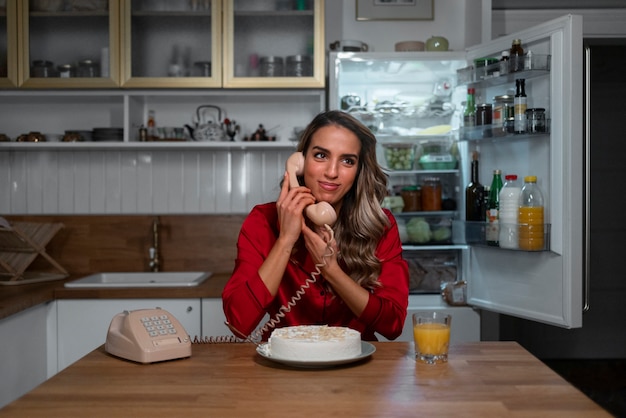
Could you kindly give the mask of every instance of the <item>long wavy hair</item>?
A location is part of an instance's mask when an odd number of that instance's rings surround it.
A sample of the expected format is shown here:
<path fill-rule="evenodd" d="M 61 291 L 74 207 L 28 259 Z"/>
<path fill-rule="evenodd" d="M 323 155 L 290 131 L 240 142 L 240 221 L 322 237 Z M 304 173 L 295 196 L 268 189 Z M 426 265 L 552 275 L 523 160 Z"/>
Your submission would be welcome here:
<path fill-rule="evenodd" d="M 345 112 L 333 110 L 318 114 L 305 129 L 297 148 L 306 156 L 314 133 L 322 127 L 332 125 L 345 128 L 354 133 L 361 143 L 356 179 L 352 187 L 344 197 L 337 221 L 333 227 L 339 250 L 338 261 L 344 264 L 350 277 L 363 287 L 370 290 L 380 286 L 379 277 L 381 270 L 381 261 L 376 257 L 375 252 L 378 244 L 389 224 L 389 220 L 382 209 L 381 204 L 387 193 L 387 177 L 377 162 L 376 153 L 376 139 L 373 133 L 357 119 Z"/>

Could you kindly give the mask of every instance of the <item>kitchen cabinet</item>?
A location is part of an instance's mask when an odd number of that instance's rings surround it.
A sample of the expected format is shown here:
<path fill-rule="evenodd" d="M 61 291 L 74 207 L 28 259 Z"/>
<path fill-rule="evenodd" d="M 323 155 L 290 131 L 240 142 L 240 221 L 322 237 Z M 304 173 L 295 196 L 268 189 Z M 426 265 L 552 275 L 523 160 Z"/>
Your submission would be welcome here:
<path fill-rule="evenodd" d="M 0 87 L 16 87 L 18 83 L 18 73 L 17 58 L 18 48 L 16 27 L 17 19 L 17 0 L 6 0 L 0 8 Z"/>
<path fill-rule="evenodd" d="M 120 34 L 119 26 L 120 6 L 119 1 L 49 1 L 32 0 L 19 2 L 17 31 L 20 47 L 18 57 L 19 69 L 18 86 L 25 88 L 107 88 L 119 86 L 120 82 L 119 62 Z"/>
<path fill-rule="evenodd" d="M 206 298 L 202 300 L 202 337 L 207 341 L 211 341 L 218 342 L 224 340 L 229 340 L 235 335 L 231 331 L 225 324 L 226 319 L 224 314 L 222 302 L 222 298 Z M 260 322 L 260 326 L 263 326 L 269 319 L 269 315 L 266 314 Z"/>
<path fill-rule="evenodd" d="M 224 0 L 224 88 L 283 88 L 287 87 L 302 88 L 323 88 L 325 84 L 324 0 L 266 0 L 262 1 L 250 0 Z"/>
<path fill-rule="evenodd" d="M 113 317 L 124 310 L 132 310 L 159 307 L 168 311 L 178 319 L 192 339 L 201 333 L 201 300 L 197 299 L 101 299 L 97 300 L 79 299 L 62 299 L 57 301 L 57 365 L 59 372 L 97 347 L 105 343 L 108 328 Z"/>
<path fill-rule="evenodd" d="M 179 1 L 143 0 L 121 0 L 121 40 L 123 55 L 121 59 L 122 85 L 129 88 L 144 88 L 148 87 L 169 88 L 209 88 L 222 86 L 222 0 Z"/>
<path fill-rule="evenodd" d="M 470 307 L 451 307 L 446 304 L 439 295 L 434 294 L 432 295 L 409 295 L 409 304 L 407 310 L 407 314 L 402 333 L 395 341 L 399 341 L 414 342 L 413 333 L 412 314 L 421 311 L 435 311 L 452 316 L 451 327 L 451 344 L 481 341 L 481 316 L 478 311 Z M 384 337 L 377 335 L 380 341 L 388 341 Z"/>
<path fill-rule="evenodd" d="M 7 39 L 14 43 L 6 60 L 17 74 L 16 86 L 27 88 L 238 88 L 324 88 L 325 66 L 323 0 L 286 1 L 208 0 L 167 2 L 162 0 L 24 1 L 9 0 L 5 14 Z M 284 62 L 281 68 L 268 72 L 266 63 L 269 56 L 277 66 L 280 59 Z"/>
<path fill-rule="evenodd" d="M 49 330 L 48 316 L 55 303 L 44 303 L 20 312 L 0 320 L 0 335 L 2 335 L 2 344 L 0 344 L 0 389 L 0 408 L 37 386 L 48 378 L 48 347 L 52 347 L 54 343 L 48 341 Z"/>
<path fill-rule="evenodd" d="M 223 311 L 221 298 L 202 298 L 202 336 L 207 338 L 212 337 L 216 339 L 222 336 L 229 336 L 234 335 L 225 324 L 226 319 Z"/>

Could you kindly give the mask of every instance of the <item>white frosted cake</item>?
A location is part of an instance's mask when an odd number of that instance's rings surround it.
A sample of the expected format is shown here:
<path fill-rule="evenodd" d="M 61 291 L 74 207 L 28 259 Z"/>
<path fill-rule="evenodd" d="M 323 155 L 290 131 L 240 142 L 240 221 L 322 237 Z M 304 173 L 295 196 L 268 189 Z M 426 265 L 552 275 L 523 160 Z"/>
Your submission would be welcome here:
<path fill-rule="evenodd" d="M 273 331 L 268 341 L 269 354 L 273 357 L 297 361 L 335 361 L 355 358 L 361 354 L 361 336 L 358 331 L 345 327 L 338 327 L 310 325 L 278 328 Z"/>

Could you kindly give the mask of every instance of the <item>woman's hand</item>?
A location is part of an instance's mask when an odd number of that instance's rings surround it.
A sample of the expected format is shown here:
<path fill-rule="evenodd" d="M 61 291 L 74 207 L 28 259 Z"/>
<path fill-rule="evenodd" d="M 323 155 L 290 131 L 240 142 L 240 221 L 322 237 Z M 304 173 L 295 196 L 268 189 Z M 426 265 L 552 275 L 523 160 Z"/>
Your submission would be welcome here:
<path fill-rule="evenodd" d="M 320 265 L 320 270 L 325 271 L 332 267 L 338 267 L 337 254 L 338 250 L 336 241 L 333 238 L 332 233 L 322 226 L 315 225 L 313 230 L 306 225 L 304 225 L 302 229 L 305 245 L 315 264 Z"/>
<path fill-rule="evenodd" d="M 308 188 L 302 186 L 290 189 L 288 174 L 285 173 L 280 194 L 276 202 L 280 232 L 280 236 L 287 240 L 293 245 L 298 239 L 305 225 L 304 210 L 307 206 L 315 203 L 315 199 Z"/>

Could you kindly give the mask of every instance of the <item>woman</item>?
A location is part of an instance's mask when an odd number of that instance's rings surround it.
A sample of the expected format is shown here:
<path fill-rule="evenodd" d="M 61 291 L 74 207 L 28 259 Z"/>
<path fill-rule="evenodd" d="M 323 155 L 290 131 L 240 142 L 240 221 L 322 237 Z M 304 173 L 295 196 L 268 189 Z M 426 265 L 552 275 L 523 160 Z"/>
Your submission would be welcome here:
<path fill-rule="evenodd" d="M 407 312 L 408 298 L 408 267 L 403 258 L 397 225 L 391 213 L 380 206 L 387 191 L 387 179 L 376 160 L 376 138 L 365 126 L 348 114 L 340 111 L 329 111 L 317 115 L 304 132 L 298 147 L 305 157 L 302 175 L 299 179 L 301 186 L 289 188 L 289 173 L 285 173 L 277 202 L 255 206 L 244 222 L 238 240 L 238 253 L 234 270 L 222 294 L 225 315 L 235 334 L 251 335 L 266 313 L 278 322 L 277 327 L 299 325 L 326 324 L 330 326 L 346 326 L 361 332 L 363 340 L 376 340 L 375 332 L 393 340 L 401 334 Z M 317 202 L 329 202 L 338 215 L 331 234 L 327 228 L 314 225 L 304 214 L 306 207 Z M 264 326 L 263 339 L 268 339 L 272 326 Z M 291 299 L 303 290 L 304 294 L 297 300 Z"/>

